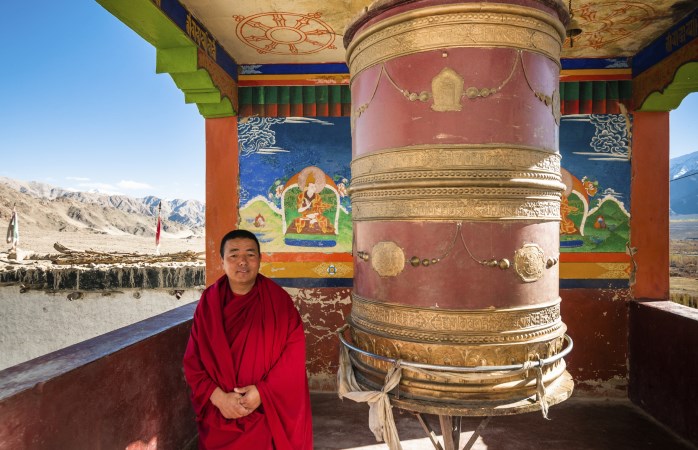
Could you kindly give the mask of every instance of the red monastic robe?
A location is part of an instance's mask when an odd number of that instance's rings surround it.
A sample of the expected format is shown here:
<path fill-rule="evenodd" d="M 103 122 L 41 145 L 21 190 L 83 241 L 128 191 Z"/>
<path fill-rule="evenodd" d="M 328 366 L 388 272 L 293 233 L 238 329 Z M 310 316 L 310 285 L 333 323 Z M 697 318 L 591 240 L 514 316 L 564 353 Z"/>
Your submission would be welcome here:
<path fill-rule="evenodd" d="M 301 318 L 290 297 L 281 287 L 262 275 L 258 275 L 255 285 L 249 293 L 241 296 L 232 294 L 226 275 L 204 291 L 195 313 L 190 337 L 184 357 L 184 373 L 191 390 L 191 398 L 196 415 L 201 449 L 254 450 L 313 450 L 310 398 L 305 368 L 305 338 Z M 261 406 L 248 416 L 238 419 L 225 419 L 209 398 L 217 386 L 225 392 L 255 384 L 261 396 Z"/>

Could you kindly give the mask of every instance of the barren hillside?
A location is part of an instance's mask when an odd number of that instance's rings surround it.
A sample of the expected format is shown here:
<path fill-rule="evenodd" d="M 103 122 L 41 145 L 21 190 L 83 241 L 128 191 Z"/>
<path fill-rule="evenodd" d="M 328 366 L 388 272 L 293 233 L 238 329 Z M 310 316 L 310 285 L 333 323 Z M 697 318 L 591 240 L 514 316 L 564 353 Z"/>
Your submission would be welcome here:
<path fill-rule="evenodd" d="M 155 250 L 154 240 L 159 199 L 152 197 L 137 199 L 125 196 L 116 196 L 79 192 L 71 192 L 40 183 L 22 182 L 0 177 L 0 223 L 3 240 L 5 229 L 10 219 L 13 206 L 17 207 L 20 229 L 20 249 L 38 253 L 54 253 L 53 244 L 59 242 L 64 245 L 78 250 L 91 249 L 101 251 L 121 251 L 151 253 Z M 175 252 L 189 250 L 200 252 L 204 250 L 204 206 L 198 201 L 162 201 L 161 252 Z"/>

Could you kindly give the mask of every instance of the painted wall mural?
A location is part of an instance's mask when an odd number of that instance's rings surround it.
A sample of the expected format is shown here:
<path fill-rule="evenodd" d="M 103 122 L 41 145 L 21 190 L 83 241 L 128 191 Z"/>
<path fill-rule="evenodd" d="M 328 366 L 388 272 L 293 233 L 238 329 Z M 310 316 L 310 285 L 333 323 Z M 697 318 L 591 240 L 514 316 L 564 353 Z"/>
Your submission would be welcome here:
<path fill-rule="evenodd" d="M 563 195 L 561 210 L 560 238 L 561 252 L 624 252 L 629 239 L 630 145 L 630 135 L 626 117 L 622 115 L 575 115 L 563 117 L 560 132 L 560 149 L 562 156 L 562 176 L 566 189 Z"/>
<path fill-rule="evenodd" d="M 566 188 L 561 202 L 560 243 L 560 279 L 562 288 L 591 287 L 627 287 L 632 265 L 626 251 L 630 233 L 630 179 L 631 171 L 630 156 L 632 124 L 630 116 L 609 114 L 599 115 L 563 115 L 560 128 L 560 150 L 562 157 L 562 178 Z"/>
<path fill-rule="evenodd" d="M 284 118 L 265 118 L 253 117 L 241 119 L 238 126 L 240 155 L 240 215 L 243 227 L 254 231 L 268 252 L 351 252 L 351 206 L 347 190 L 350 178 L 351 144 L 348 117 L 321 119 L 288 117 Z"/>

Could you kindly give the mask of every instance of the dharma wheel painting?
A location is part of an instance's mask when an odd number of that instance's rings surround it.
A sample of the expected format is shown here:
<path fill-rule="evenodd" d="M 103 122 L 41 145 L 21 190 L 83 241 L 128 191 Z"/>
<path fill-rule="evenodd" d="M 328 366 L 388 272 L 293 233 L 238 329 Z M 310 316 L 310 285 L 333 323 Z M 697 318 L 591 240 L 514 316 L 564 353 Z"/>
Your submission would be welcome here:
<path fill-rule="evenodd" d="M 241 227 L 254 232 L 268 251 L 298 252 L 316 251 L 351 252 L 351 206 L 347 192 L 350 175 L 351 146 L 348 117 L 320 119 L 306 118 L 242 118 L 239 125 L 240 171 L 240 207 Z"/>

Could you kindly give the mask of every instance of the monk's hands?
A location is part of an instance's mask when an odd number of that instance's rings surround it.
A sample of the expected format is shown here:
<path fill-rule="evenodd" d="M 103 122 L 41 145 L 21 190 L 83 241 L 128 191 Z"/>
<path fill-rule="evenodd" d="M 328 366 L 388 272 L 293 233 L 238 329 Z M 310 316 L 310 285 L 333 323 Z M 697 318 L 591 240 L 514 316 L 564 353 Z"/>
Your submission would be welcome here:
<path fill-rule="evenodd" d="M 241 401 L 244 397 L 240 393 L 232 392 L 227 393 L 218 387 L 217 387 L 212 394 L 210 398 L 211 403 L 218 408 L 225 419 L 237 419 L 246 416 L 252 412 L 252 410 L 250 410 L 241 404 Z"/>
<path fill-rule="evenodd" d="M 260 406 L 261 402 L 261 398 L 258 390 L 255 385 L 244 386 L 246 387 L 235 388 L 234 392 L 241 395 L 240 404 L 250 413 Z"/>
<path fill-rule="evenodd" d="M 210 398 L 211 402 L 218 408 L 225 419 L 237 419 L 248 415 L 254 411 L 261 403 L 261 399 L 258 391 L 255 385 L 250 385 L 243 387 L 235 388 L 233 392 L 226 393 L 218 387 L 215 389 Z"/>

